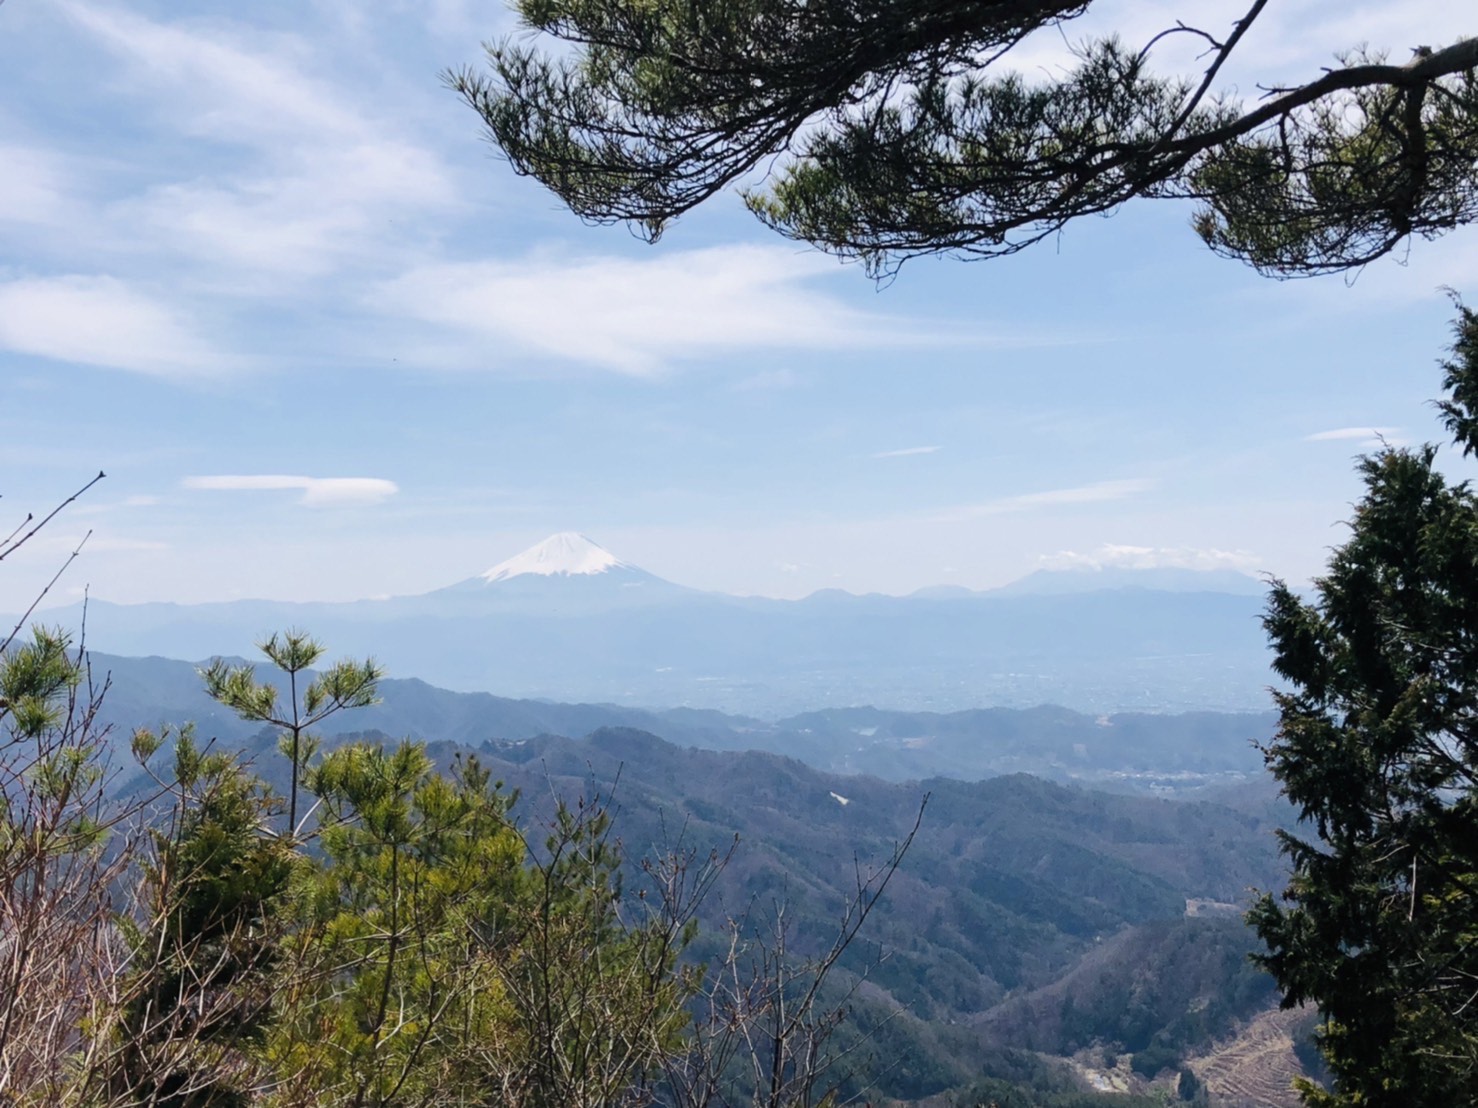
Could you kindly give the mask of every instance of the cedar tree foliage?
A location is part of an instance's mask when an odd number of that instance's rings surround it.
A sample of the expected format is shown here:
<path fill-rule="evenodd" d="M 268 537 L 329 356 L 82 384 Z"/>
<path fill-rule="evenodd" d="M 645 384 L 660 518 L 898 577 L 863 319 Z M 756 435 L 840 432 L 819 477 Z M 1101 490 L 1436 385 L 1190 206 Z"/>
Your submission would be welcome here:
<path fill-rule="evenodd" d="M 1302 821 L 1282 838 L 1294 875 L 1280 899 L 1265 895 L 1248 916 L 1270 951 L 1259 959 L 1284 988 L 1286 1005 L 1316 1002 L 1323 1020 L 1318 1039 L 1333 1078 L 1331 1091 L 1304 1083 L 1305 1103 L 1322 1106 L 1441 1106 L 1478 1103 L 1478 497 L 1467 483 L 1452 484 L 1438 471 L 1436 446 L 1384 449 L 1360 462 L 1366 490 L 1350 524 L 1351 532 L 1307 602 L 1276 581 L 1265 620 L 1287 690 L 1276 694 L 1282 724 L 1264 755 Z M 1478 315 L 1461 308 L 1452 360 L 1447 363 L 1441 417 L 1466 456 L 1478 452 Z"/>
<path fill-rule="evenodd" d="M 1107 37 L 1078 46 L 1076 67 L 1061 77 L 1025 77 L 1011 68 L 1012 49 L 1033 33 L 1067 28 L 1093 0 L 518 0 L 523 25 L 554 40 L 554 52 L 512 37 L 487 46 L 489 70 L 448 72 L 447 81 L 482 117 L 489 137 L 519 173 L 535 176 L 587 221 L 626 222 L 653 241 L 678 216 L 732 184 L 767 179 L 744 194 L 751 211 L 776 231 L 888 274 L 909 257 L 940 253 L 980 258 L 1010 254 L 1054 234 L 1080 216 L 1109 213 L 1136 196 L 1198 200 L 1195 228 L 1211 249 L 1282 277 L 1348 270 L 1383 256 L 1413 237 L 1434 238 L 1478 217 L 1478 38 L 1415 48 L 1405 64 L 1359 50 L 1300 84 L 1267 88 L 1252 105 L 1219 88 L 1219 77 L 1271 0 L 1258 0 L 1227 30 L 1175 23 L 1143 44 Z M 1177 34 L 1204 44 L 1200 72 L 1163 77 L 1150 69 L 1154 46 Z"/>

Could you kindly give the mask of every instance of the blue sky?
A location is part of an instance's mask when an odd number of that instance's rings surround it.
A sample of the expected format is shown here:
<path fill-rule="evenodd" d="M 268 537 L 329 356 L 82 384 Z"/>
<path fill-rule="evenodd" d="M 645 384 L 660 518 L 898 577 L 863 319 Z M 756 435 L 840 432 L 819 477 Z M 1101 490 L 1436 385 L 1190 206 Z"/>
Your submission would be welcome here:
<path fill-rule="evenodd" d="M 0 611 L 21 606 L 88 529 L 86 552 L 54 595 L 118 600 L 337 599 L 424 591 L 475 574 L 556 530 L 578 530 L 643 568 L 696 587 L 794 597 L 822 587 L 901 592 L 941 582 L 988 588 L 1049 564 L 1170 564 L 1267 570 L 1299 580 L 1317 571 L 1359 489 L 1349 464 L 1378 428 L 1396 442 L 1436 435 L 1429 407 L 1452 312 L 1442 285 L 1478 298 L 1478 233 L 1468 229 L 1371 267 L 1356 278 L 1279 284 L 1205 252 L 1188 228 L 1189 209 L 1165 202 L 1134 205 L 1008 260 L 911 262 L 891 286 L 765 233 L 733 198 L 719 198 L 648 247 L 620 228 L 587 228 L 491 154 L 472 115 L 437 79 L 513 25 L 499 4 L 271 0 L 253 5 L 117 0 L 8 0 L 0 19 L 0 514 L 46 509 L 101 468 L 110 476 L 0 574 Z M 1233 85 L 1302 78 L 1365 41 L 1398 56 L 1472 32 L 1450 2 L 1276 0 L 1247 42 Z M 1125 0 L 1069 34 L 1120 26 L 1136 42 L 1187 14 L 1185 4 Z M 1062 35 L 1029 41 L 1020 61 L 1031 72 L 1063 64 Z M 1209 0 L 1196 8 L 1207 26 L 1227 26 L 1237 7 Z"/>

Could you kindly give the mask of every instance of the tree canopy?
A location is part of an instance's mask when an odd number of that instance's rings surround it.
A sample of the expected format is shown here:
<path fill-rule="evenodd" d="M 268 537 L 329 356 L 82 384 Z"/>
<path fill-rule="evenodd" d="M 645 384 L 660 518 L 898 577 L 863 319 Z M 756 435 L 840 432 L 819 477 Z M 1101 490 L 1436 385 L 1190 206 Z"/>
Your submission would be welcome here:
<path fill-rule="evenodd" d="M 1281 276 L 1358 268 L 1415 236 L 1431 239 L 1478 217 L 1478 38 L 1417 49 L 1405 64 L 1368 52 L 1352 52 L 1302 84 L 1273 88 L 1252 106 L 1218 90 L 1218 78 L 1270 1 L 1258 0 L 1228 29 L 1171 25 L 1144 44 L 1108 37 L 1081 45 L 1075 70 L 1057 79 L 1028 79 L 1011 69 L 1012 51 L 1034 32 L 1064 26 L 1090 9 L 1087 0 L 518 0 L 522 23 L 556 41 L 554 51 L 511 38 L 488 46 L 489 72 L 451 72 L 447 80 L 483 118 L 488 134 L 520 173 L 535 176 L 590 222 L 627 222 L 654 241 L 671 221 L 715 194 L 765 171 L 767 183 L 743 193 L 749 208 L 770 228 L 886 273 L 911 256 L 939 253 L 991 257 L 1020 251 L 1084 215 L 1106 213 L 1137 197 L 1199 200 L 1195 228 L 1211 249 Z M 1153 48 L 1173 34 L 1193 37 L 1206 47 L 1199 73 L 1168 77 L 1151 72 Z"/>
<path fill-rule="evenodd" d="M 1289 1004 L 1316 1002 L 1324 1023 L 1317 1037 L 1334 1081 L 1330 1092 L 1306 1085 L 1305 1102 L 1325 1108 L 1471 1104 L 1478 1100 L 1478 1028 L 1473 1011 L 1478 975 L 1478 514 L 1478 497 L 1467 483 L 1451 484 L 1436 467 L 1437 449 L 1430 445 L 1417 449 L 1389 448 L 1361 461 L 1367 492 L 1356 508 L 1350 535 L 1307 601 L 1277 582 L 1265 621 L 1276 652 L 1275 668 L 1290 686 L 1277 694 L 1282 724 L 1266 758 L 1302 821 L 1281 839 L 1294 871 L 1282 898 L 1264 897 L 1248 917 L 1269 947 L 1261 963 L 1275 975 Z M 1449 398 L 1438 407 L 1465 455 L 1478 452 L 1478 315 L 1464 309 L 1445 383 Z"/>

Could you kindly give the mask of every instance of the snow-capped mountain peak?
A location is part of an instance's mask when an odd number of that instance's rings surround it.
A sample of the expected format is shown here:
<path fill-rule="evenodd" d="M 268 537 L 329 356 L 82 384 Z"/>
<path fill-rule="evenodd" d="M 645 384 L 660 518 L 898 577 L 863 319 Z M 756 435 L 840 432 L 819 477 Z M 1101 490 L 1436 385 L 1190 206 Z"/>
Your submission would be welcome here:
<path fill-rule="evenodd" d="M 583 535 L 575 532 L 560 532 L 479 574 L 479 580 L 492 583 L 526 575 L 551 576 L 585 576 L 605 573 L 613 569 L 635 569 Z"/>

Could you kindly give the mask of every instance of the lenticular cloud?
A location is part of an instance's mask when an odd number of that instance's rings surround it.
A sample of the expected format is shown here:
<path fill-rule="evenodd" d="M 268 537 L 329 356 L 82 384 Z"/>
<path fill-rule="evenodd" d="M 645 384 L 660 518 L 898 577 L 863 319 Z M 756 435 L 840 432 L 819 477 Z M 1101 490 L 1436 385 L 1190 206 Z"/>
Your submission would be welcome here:
<path fill-rule="evenodd" d="M 186 477 L 182 483 L 184 488 L 218 491 L 301 490 L 300 504 L 312 507 L 377 504 L 398 492 L 398 486 L 389 480 L 365 477 L 340 477 L 322 478 L 298 475 L 214 475 Z"/>

